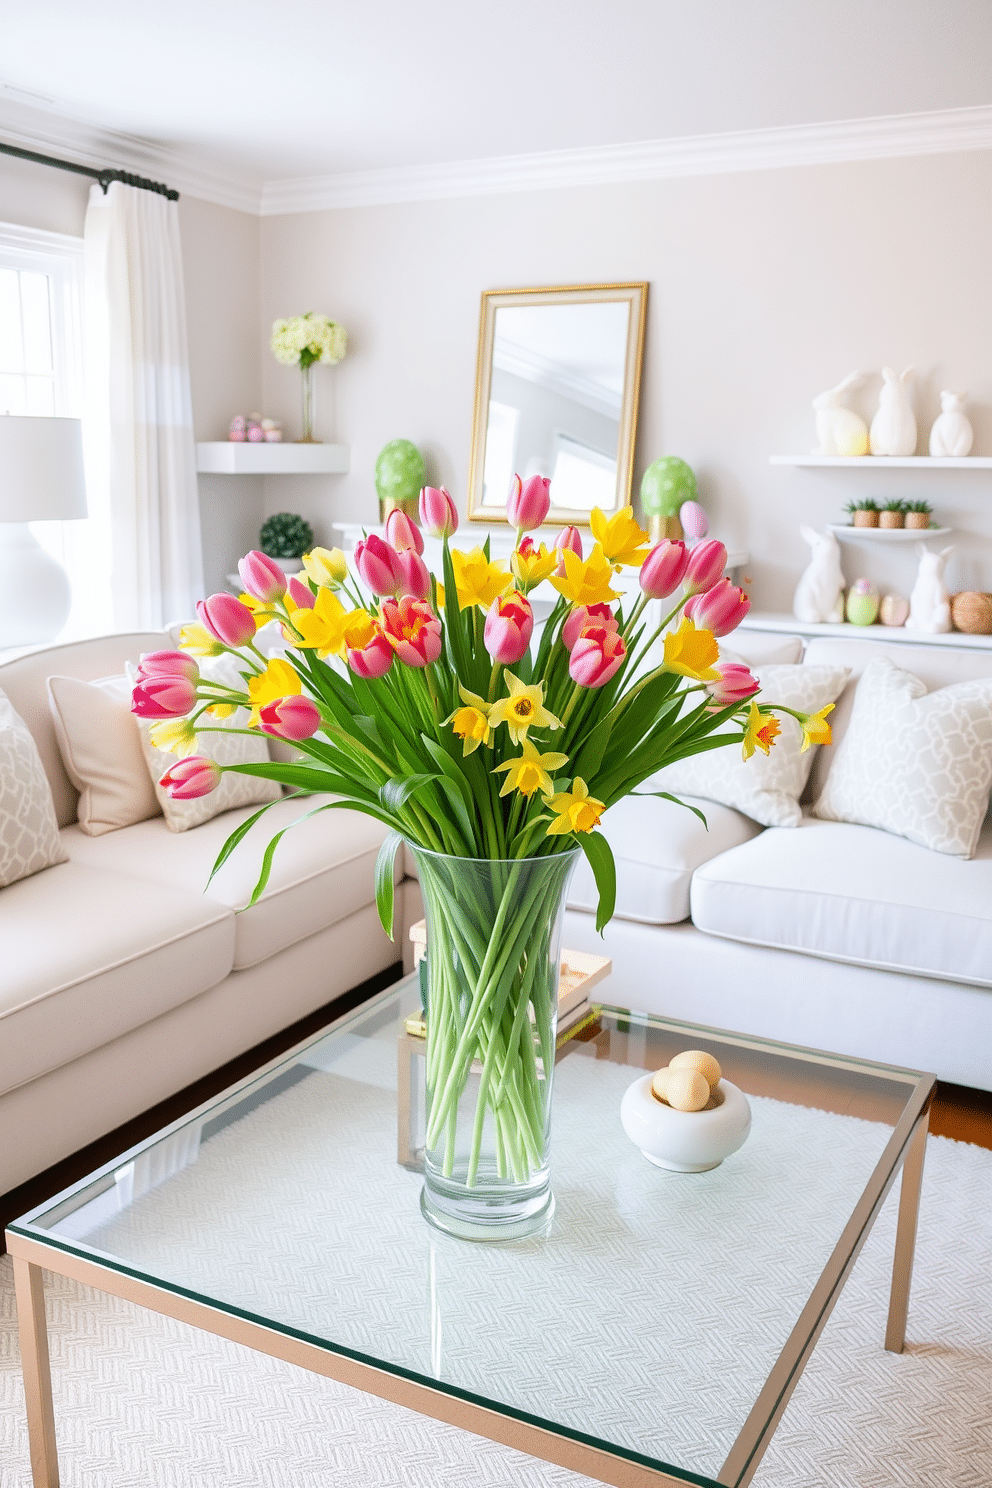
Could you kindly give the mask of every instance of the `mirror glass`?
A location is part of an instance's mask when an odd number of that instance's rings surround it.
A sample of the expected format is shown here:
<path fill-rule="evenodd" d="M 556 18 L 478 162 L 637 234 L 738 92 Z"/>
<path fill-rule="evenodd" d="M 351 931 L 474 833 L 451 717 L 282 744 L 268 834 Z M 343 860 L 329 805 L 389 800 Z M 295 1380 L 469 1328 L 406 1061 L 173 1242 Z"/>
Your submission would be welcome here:
<path fill-rule="evenodd" d="M 646 285 L 616 285 L 545 291 L 503 291 L 484 294 L 468 515 L 475 521 L 503 521 L 513 475 L 550 477 L 552 508 L 548 522 L 587 522 L 593 506 L 611 512 L 628 503 L 638 394 Z"/>

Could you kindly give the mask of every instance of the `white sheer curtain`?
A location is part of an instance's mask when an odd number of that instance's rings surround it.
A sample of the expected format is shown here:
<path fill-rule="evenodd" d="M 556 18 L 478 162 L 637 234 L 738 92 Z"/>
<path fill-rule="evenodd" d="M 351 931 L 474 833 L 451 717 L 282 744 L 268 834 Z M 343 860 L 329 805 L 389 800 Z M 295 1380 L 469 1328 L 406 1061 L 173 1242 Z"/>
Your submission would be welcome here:
<path fill-rule="evenodd" d="M 84 228 L 84 278 L 86 353 L 87 478 L 92 510 L 102 515 L 109 534 L 114 622 L 119 629 L 154 627 L 191 615 L 202 590 L 202 563 L 183 280 L 177 205 L 158 194 L 114 182 L 105 195 L 98 184 L 92 187 Z"/>

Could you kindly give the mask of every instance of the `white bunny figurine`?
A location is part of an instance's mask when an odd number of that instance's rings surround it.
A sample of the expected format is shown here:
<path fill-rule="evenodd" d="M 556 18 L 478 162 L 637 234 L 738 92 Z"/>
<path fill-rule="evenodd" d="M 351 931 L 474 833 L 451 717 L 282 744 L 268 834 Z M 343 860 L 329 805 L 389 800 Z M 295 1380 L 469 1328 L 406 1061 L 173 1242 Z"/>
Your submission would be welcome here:
<path fill-rule="evenodd" d="M 797 619 L 806 623 L 840 623 L 843 619 L 844 579 L 840 563 L 840 548 L 836 536 L 829 531 L 820 532 L 804 525 L 800 529 L 801 534 L 812 550 L 811 562 L 802 575 L 795 592 L 793 610 Z"/>
<path fill-rule="evenodd" d="M 816 428 L 819 445 L 816 455 L 857 456 L 866 454 L 868 450 L 868 429 L 863 419 L 856 413 L 841 405 L 841 399 L 846 392 L 861 385 L 866 380 L 863 373 L 851 373 L 833 389 L 823 392 L 814 399 L 812 405 L 816 413 Z"/>
<path fill-rule="evenodd" d="M 970 452 L 973 441 L 973 429 L 962 409 L 968 394 L 945 390 L 941 392 L 941 403 L 942 411 L 934 423 L 930 433 L 929 450 L 931 457 L 966 457 Z"/>
<path fill-rule="evenodd" d="M 953 545 L 934 553 L 920 542 L 916 547 L 920 557 L 918 574 L 910 598 L 910 611 L 904 628 L 935 634 L 950 632 L 952 628 L 948 590 L 944 581 L 944 570 L 947 559 L 953 550 Z"/>
<path fill-rule="evenodd" d="M 889 366 L 882 369 L 883 383 L 880 393 L 879 408 L 872 421 L 869 434 L 870 452 L 876 456 L 912 456 L 916 451 L 917 429 L 910 399 L 910 385 L 914 370 L 910 365 L 899 377 Z"/>

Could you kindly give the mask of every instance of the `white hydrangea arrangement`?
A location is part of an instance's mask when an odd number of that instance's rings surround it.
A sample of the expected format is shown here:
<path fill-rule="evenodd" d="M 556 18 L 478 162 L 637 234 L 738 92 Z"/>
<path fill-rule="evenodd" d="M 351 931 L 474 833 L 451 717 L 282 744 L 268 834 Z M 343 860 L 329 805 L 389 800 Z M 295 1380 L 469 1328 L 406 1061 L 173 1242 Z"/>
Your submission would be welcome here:
<path fill-rule="evenodd" d="M 305 315 L 276 320 L 273 324 L 270 346 L 277 360 L 288 365 L 298 365 L 304 370 L 317 361 L 336 365 L 344 357 L 347 347 L 347 334 L 344 328 L 327 316 L 309 312 Z"/>

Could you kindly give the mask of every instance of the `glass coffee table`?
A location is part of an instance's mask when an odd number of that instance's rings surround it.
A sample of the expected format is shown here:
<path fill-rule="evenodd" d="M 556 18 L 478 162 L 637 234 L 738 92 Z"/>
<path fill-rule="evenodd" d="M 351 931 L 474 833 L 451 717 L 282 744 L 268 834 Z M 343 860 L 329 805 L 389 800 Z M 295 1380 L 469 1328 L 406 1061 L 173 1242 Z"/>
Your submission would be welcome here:
<path fill-rule="evenodd" d="M 556 1064 L 552 1152 L 556 1213 L 548 1235 L 502 1244 L 472 1244 L 438 1233 L 421 1218 L 417 1144 L 422 1057 L 406 1023 L 420 1012 L 418 981 L 411 977 L 10 1226 L 34 1485 L 55 1488 L 58 1468 L 42 1281 L 44 1267 L 366 1392 L 620 1488 L 683 1484 L 748 1484 L 894 1179 L 903 1172 L 885 1348 L 903 1347 L 932 1077 L 604 1007 L 598 1019 L 562 1043 Z M 751 1102 L 753 1128 L 743 1148 L 711 1171 L 681 1175 L 656 1168 L 626 1139 L 618 1115 L 623 1092 L 638 1077 L 687 1047 L 708 1049 Z"/>

